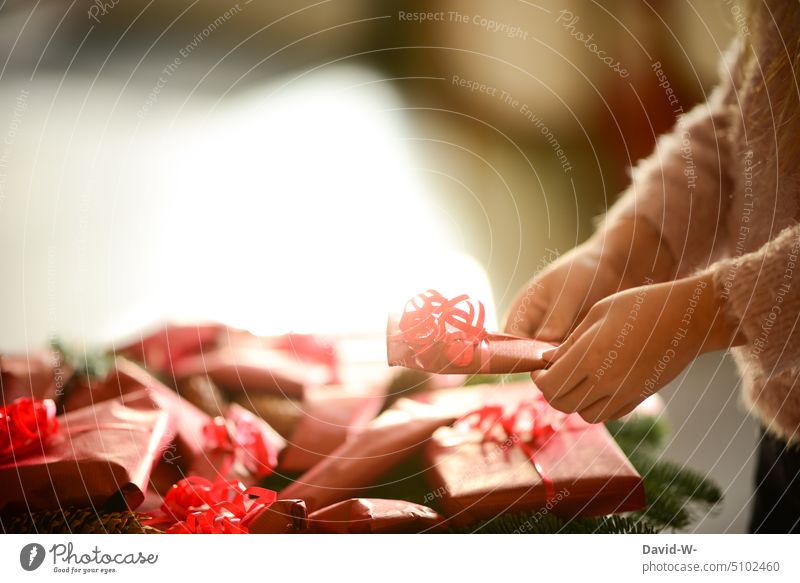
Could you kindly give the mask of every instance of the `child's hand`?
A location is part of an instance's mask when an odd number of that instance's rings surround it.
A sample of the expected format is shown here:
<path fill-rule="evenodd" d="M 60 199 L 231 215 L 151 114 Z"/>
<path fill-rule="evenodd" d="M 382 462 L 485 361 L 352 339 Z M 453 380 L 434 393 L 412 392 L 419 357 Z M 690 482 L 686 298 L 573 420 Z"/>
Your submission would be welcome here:
<path fill-rule="evenodd" d="M 589 240 L 557 260 L 527 284 L 514 302 L 506 318 L 505 331 L 510 334 L 535 337 L 542 340 L 561 341 L 592 306 L 604 298 L 620 290 L 648 283 L 665 281 L 671 277 L 674 266 L 671 254 L 660 246 L 660 233 L 645 220 L 622 219 L 598 232 Z"/>
<path fill-rule="evenodd" d="M 552 406 L 564 412 L 577 412 L 590 423 L 623 416 L 681 372 L 700 353 L 728 347 L 744 340 L 737 335 L 737 328 L 723 317 L 723 302 L 716 294 L 710 276 L 699 276 L 668 283 L 639 287 L 617 293 L 595 304 L 565 342 L 545 355 L 550 364 L 547 370 L 534 372 L 532 378 Z"/>
<path fill-rule="evenodd" d="M 612 262 L 604 259 L 592 244 L 584 244 L 558 259 L 528 283 L 517 297 L 508 314 L 505 326 L 506 333 L 521 336 L 528 336 L 549 341 L 561 341 L 595 303 L 620 289 L 621 276 Z"/>

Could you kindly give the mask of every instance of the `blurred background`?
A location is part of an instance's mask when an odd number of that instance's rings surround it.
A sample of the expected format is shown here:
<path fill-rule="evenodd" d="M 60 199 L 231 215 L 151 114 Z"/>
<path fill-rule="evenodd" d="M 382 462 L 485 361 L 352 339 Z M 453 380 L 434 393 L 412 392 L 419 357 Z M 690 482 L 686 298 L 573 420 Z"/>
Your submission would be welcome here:
<path fill-rule="evenodd" d="M 421 289 L 431 287 L 470 293 L 502 314 L 521 285 L 550 261 L 587 237 L 598 218 L 627 185 L 629 168 L 650 152 L 657 136 L 671 128 L 677 111 L 701 102 L 715 83 L 718 60 L 741 22 L 741 6 L 730 1 L 444 1 L 77 0 L 7 0 L 0 5 L 0 118 L 0 351 L 20 351 L 57 337 L 94 344 L 114 342 L 163 319 L 214 319 L 262 333 L 299 332 L 374 333 L 383 329 L 386 311 Z M 723 511 L 703 518 L 696 528 L 704 532 L 741 532 L 747 523 L 755 429 L 737 405 L 737 376 L 726 356 L 708 354 L 663 392 L 674 433 L 667 454 L 706 470 L 726 489 Z"/>

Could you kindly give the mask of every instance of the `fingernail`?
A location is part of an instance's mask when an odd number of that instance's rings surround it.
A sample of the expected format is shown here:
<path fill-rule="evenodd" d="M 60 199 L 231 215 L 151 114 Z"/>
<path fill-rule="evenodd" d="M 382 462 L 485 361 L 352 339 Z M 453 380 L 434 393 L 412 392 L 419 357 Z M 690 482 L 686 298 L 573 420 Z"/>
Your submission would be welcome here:
<path fill-rule="evenodd" d="M 546 362 L 550 362 L 554 357 L 557 351 L 557 347 L 552 348 L 548 349 L 541 353 L 541 358 Z"/>

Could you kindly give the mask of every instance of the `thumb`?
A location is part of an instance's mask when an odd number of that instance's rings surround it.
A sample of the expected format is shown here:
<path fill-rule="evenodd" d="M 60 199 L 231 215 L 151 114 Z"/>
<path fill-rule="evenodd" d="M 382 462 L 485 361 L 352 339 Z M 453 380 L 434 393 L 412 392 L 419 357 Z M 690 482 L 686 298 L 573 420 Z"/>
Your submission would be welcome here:
<path fill-rule="evenodd" d="M 547 341 L 561 341 L 566 337 L 576 322 L 583 305 L 583 299 L 580 295 L 571 293 L 570 290 L 563 290 L 562 294 L 551 306 L 547 314 L 543 320 L 542 325 L 536 335 L 536 338 Z"/>
<path fill-rule="evenodd" d="M 547 312 L 547 304 L 542 284 L 535 280 L 528 283 L 519 294 L 506 315 L 503 329 L 506 333 L 519 336 L 532 336 L 539 327 Z"/>

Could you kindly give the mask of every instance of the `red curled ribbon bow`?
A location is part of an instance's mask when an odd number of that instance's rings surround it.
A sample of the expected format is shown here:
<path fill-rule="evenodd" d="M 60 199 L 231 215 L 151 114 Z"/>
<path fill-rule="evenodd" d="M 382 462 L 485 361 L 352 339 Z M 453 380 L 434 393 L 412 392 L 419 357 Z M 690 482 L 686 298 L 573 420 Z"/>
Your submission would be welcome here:
<path fill-rule="evenodd" d="M 541 395 L 533 399 L 521 402 L 511 414 L 505 414 L 502 405 L 486 405 L 461 417 L 454 425 L 455 429 L 476 430 L 483 434 L 483 440 L 502 444 L 506 443 L 519 446 L 528 458 L 541 478 L 545 489 L 546 500 L 551 501 L 555 496 L 555 485 L 536 458 L 536 449 L 559 429 L 566 416 L 550 407 Z"/>
<path fill-rule="evenodd" d="M 165 531 L 169 534 L 245 534 L 249 532 L 247 525 L 250 519 L 262 510 L 272 505 L 277 499 L 276 492 L 258 487 L 245 488 L 242 483 L 234 481 L 228 482 L 220 481 L 214 482 L 198 476 L 190 476 L 173 485 L 165 496 L 162 510 L 177 521 Z"/>
<path fill-rule="evenodd" d="M 259 428 L 244 419 L 238 419 L 230 422 L 220 415 L 203 426 L 203 433 L 206 440 L 206 447 L 211 451 L 217 451 L 225 454 L 225 460 L 219 472 L 224 478 L 235 464 L 239 464 L 255 477 L 261 479 L 271 474 L 277 463 L 277 454 L 272 445 L 267 442 Z"/>
<path fill-rule="evenodd" d="M 447 299 L 437 291 L 431 289 L 412 298 L 407 303 L 398 325 L 400 336 L 418 358 L 440 347 L 448 361 L 457 366 L 468 366 L 472 361 L 476 349 L 487 336 L 484 326 L 485 316 L 484 306 L 479 302 L 472 302 L 468 296 L 463 294 L 451 299 Z"/>
<path fill-rule="evenodd" d="M 47 442 L 59 429 L 55 403 L 52 399 L 36 400 L 28 398 L 20 398 L 0 410 L 0 463 L 4 463 L 27 456 L 42 449 Z"/>

